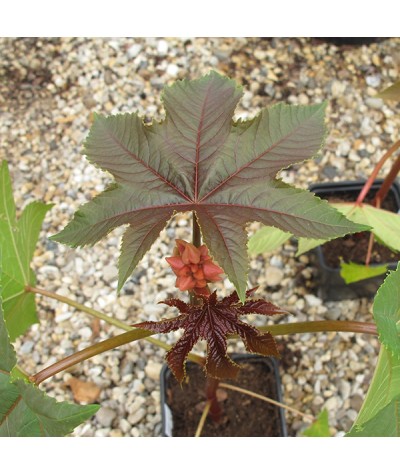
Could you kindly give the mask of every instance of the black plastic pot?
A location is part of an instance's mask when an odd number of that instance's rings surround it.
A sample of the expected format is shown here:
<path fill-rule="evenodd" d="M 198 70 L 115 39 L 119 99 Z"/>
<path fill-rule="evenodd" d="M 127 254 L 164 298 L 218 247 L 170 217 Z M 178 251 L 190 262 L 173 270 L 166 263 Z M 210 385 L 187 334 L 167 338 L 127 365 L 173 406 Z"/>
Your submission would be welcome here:
<path fill-rule="evenodd" d="M 336 301 L 346 299 L 351 299 L 365 297 L 369 298 L 374 297 L 379 287 L 383 282 L 385 275 L 381 275 L 350 284 L 346 284 L 340 274 L 340 269 L 329 266 L 326 262 L 324 256 L 323 247 L 319 246 L 312 252 L 316 258 L 315 262 L 319 272 L 318 281 L 318 296 L 324 300 Z M 318 196 L 329 201 L 331 198 L 339 198 L 345 194 L 354 193 L 355 200 L 365 183 L 364 181 L 347 181 L 345 182 L 323 183 L 310 186 L 310 190 Z M 397 213 L 400 209 L 400 186 L 396 181 L 392 186 L 388 194 L 388 198 L 392 197 L 397 206 Z M 376 180 L 370 190 L 371 195 L 376 193 L 384 180 Z M 388 262 L 388 270 L 395 270 L 397 266 L 397 262 Z M 379 265 L 386 264 L 381 262 Z"/>
<path fill-rule="evenodd" d="M 264 388 L 263 395 L 280 402 L 282 402 L 281 382 L 277 363 L 275 359 L 256 355 L 244 354 L 234 354 L 229 356 L 239 364 L 245 364 L 256 365 L 261 368 L 263 372 L 268 375 L 268 379 L 271 380 L 271 384 Z M 174 415 L 170 408 L 171 386 L 177 384 L 172 373 L 166 364 L 161 370 L 160 381 L 162 424 L 162 437 L 171 437 L 182 436 L 174 434 Z M 253 398 L 248 395 L 249 401 L 253 400 L 263 403 L 265 408 L 269 406 L 269 411 L 273 410 L 275 417 L 269 419 L 266 423 L 275 425 L 269 428 L 275 437 L 287 437 L 287 428 L 283 409 L 274 405 Z M 190 383 L 191 373 L 194 368 L 200 368 L 197 364 L 187 361 L 186 366 L 187 378 Z M 188 401 L 188 405 L 194 405 L 194 401 Z M 236 381 L 228 381 L 230 384 L 235 385 Z M 180 390 L 185 391 L 185 383 Z M 179 409 L 184 413 L 185 407 Z M 240 371 L 246 371 L 245 368 Z M 243 436 L 239 434 L 235 436 Z"/>
<path fill-rule="evenodd" d="M 383 40 L 388 38 L 376 37 L 318 37 L 317 39 L 325 42 L 334 44 L 338 46 L 354 46 L 369 45 Z"/>

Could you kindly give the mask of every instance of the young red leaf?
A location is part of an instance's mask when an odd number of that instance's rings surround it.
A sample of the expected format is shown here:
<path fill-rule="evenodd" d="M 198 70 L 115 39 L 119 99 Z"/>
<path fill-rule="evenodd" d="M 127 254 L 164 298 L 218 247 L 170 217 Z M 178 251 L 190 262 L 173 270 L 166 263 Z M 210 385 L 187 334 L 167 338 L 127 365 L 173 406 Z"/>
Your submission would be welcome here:
<path fill-rule="evenodd" d="M 185 376 L 185 362 L 188 354 L 199 339 L 207 340 L 207 356 L 205 370 L 209 376 L 220 379 L 225 378 L 235 378 L 240 367 L 227 355 L 227 335 L 238 335 L 243 341 L 247 351 L 267 356 L 280 356 L 275 341 L 270 333 L 262 333 L 254 327 L 241 321 L 239 317 L 247 313 L 261 313 L 270 315 L 284 312 L 266 301 L 260 299 L 255 301 L 247 300 L 243 305 L 239 302 L 236 292 L 230 296 L 218 301 L 215 292 L 208 296 L 201 296 L 204 304 L 200 305 L 186 304 L 180 300 L 173 299 L 162 302 L 168 305 L 177 307 L 181 312 L 178 317 L 157 322 L 144 322 L 133 326 L 140 328 L 144 328 L 153 332 L 166 333 L 180 329 L 184 330 L 183 335 L 167 354 L 166 359 L 175 377 L 181 382 Z"/>
<path fill-rule="evenodd" d="M 129 225 L 123 238 L 119 266 L 119 290 L 154 242 L 171 217 L 177 212 L 195 211 L 206 246 L 236 287 L 240 299 L 244 302 L 248 267 L 246 224 L 258 221 L 304 237 L 313 238 L 333 238 L 352 232 L 364 230 L 364 226 L 353 223 L 308 191 L 294 188 L 274 177 L 281 169 L 315 156 L 322 145 L 326 131 L 324 121 L 325 104 L 298 106 L 278 104 L 263 110 L 253 120 L 233 122 L 232 117 L 243 90 L 233 81 L 214 72 L 199 79 L 178 81 L 165 89 L 162 96 L 166 114 L 166 120 L 146 125 L 137 114 L 126 114 L 106 117 L 97 115 L 85 145 L 85 152 L 90 162 L 112 174 L 116 183 L 76 212 L 73 220 L 53 239 L 72 246 L 92 245 L 116 227 L 125 224 Z"/>

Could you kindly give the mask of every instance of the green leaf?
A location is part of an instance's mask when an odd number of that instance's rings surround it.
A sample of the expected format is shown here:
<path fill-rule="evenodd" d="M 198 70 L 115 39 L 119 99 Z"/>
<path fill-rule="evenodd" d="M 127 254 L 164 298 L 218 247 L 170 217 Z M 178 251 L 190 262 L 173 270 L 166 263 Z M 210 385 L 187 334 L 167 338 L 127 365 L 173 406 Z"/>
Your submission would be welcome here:
<path fill-rule="evenodd" d="M 64 402 L 57 402 L 56 399 L 50 397 L 33 385 L 21 380 L 10 382 L 10 377 L 0 373 L 0 437 L 27 437 L 50 436 L 55 437 L 68 435 L 80 424 L 95 414 L 100 407 L 97 405 L 81 406 Z"/>
<path fill-rule="evenodd" d="M 400 99 L 400 81 L 398 81 L 391 86 L 380 92 L 380 93 L 375 96 L 386 100 L 390 100 L 399 101 Z"/>
<path fill-rule="evenodd" d="M 400 337 L 398 331 L 398 326 L 400 319 L 400 264 L 399 262 L 396 271 L 391 271 L 379 289 L 374 300 L 373 311 L 374 319 L 378 328 L 379 338 L 384 347 L 395 356 L 400 357 Z"/>
<path fill-rule="evenodd" d="M 37 202 L 33 202 L 27 205 L 23 211 L 19 220 L 17 220 L 15 206 L 7 163 L 3 161 L 0 166 L 0 247 L 2 251 L 1 263 L 2 267 L 2 294 L 4 314 L 8 331 L 12 340 L 23 334 L 30 325 L 37 322 L 35 299 L 34 295 L 25 291 L 25 285 L 35 286 L 35 277 L 30 267 L 42 223 L 47 212 L 53 205 L 47 205 Z"/>
<path fill-rule="evenodd" d="M 285 243 L 287 240 L 291 238 L 292 234 L 270 226 L 264 226 L 255 232 L 253 236 L 249 239 L 248 244 L 248 250 L 250 255 L 255 255 L 268 252 L 271 252 L 275 250 Z"/>
<path fill-rule="evenodd" d="M 383 209 L 377 208 L 367 204 L 363 204 L 360 206 L 354 206 L 354 204 L 346 204 L 342 203 L 335 207 L 351 220 L 355 222 L 369 226 L 372 228 L 372 232 L 377 239 L 392 250 L 400 253 L 400 242 L 399 238 L 400 232 L 400 215 Z"/>
<path fill-rule="evenodd" d="M 386 273 L 388 269 L 388 265 L 372 266 L 368 266 L 351 262 L 349 263 L 341 262 L 341 266 L 340 274 L 341 276 L 347 284 L 353 283 L 361 280 L 377 276 Z"/>
<path fill-rule="evenodd" d="M 15 368 L 16 358 L 6 327 L 0 297 L 0 437 L 9 436 L 7 437 L 63 436 L 72 432 L 74 428 L 92 416 L 99 409 L 98 405 L 81 406 L 64 402 L 58 402 L 53 398 L 49 397 L 35 386 L 21 379 L 12 380 L 11 373 Z"/>
<path fill-rule="evenodd" d="M 314 437 L 331 437 L 329 426 L 328 416 L 328 412 L 325 408 L 318 416 L 316 421 L 309 427 L 303 431 L 303 436 Z"/>
<path fill-rule="evenodd" d="M 400 360 L 398 326 L 400 307 L 400 291 L 399 287 L 400 269 L 400 263 L 395 271 L 391 271 L 379 289 L 375 298 L 373 308 L 374 318 L 376 322 L 380 339 L 382 343 L 377 363 L 371 383 L 359 414 L 349 435 L 356 436 L 360 434 L 360 429 L 369 421 L 376 417 L 368 428 L 373 428 L 377 435 L 386 429 L 384 427 L 377 428 L 376 422 L 380 420 L 382 426 L 386 425 L 385 418 L 395 406 L 381 414 L 381 418 L 376 416 L 395 400 L 399 398 L 400 390 Z M 400 427 L 399 420 L 397 411 L 397 427 Z"/>
<path fill-rule="evenodd" d="M 28 437 L 47 436 L 56 437 L 68 435 L 80 424 L 95 414 L 100 407 L 97 405 L 91 405 L 81 406 L 64 402 L 58 402 L 53 398 L 48 397 L 47 395 L 32 384 L 28 384 L 21 380 L 17 380 L 11 385 L 16 389 L 18 393 L 14 395 L 14 399 L 12 408 L 0 423 L 0 436 L 19 437 Z"/>
<path fill-rule="evenodd" d="M 11 372 L 16 363 L 16 355 L 13 347 L 10 342 L 8 332 L 5 323 L 3 313 L 2 303 L 1 298 L 1 285 L 0 288 L 0 372 Z M 0 264 L 1 262 L 1 248 L 0 250 Z M 0 268 L 0 278 L 1 276 L 1 266 Z M 0 281 L 1 284 L 1 278 Z"/>
<path fill-rule="evenodd" d="M 296 253 L 296 257 L 297 257 L 325 243 L 330 240 L 318 239 L 300 238 L 298 241 L 298 249 Z"/>
<path fill-rule="evenodd" d="M 398 395 L 400 386 L 400 358 L 391 354 L 386 348 L 382 346 L 380 351 L 376 368 L 364 402 L 356 421 L 356 425 L 362 425 L 377 414 L 385 406 Z"/>
<path fill-rule="evenodd" d="M 353 426 L 349 433 L 345 436 L 354 437 L 400 437 L 400 394 L 392 400 L 373 417 L 364 424 L 360 426 L 358 425 Z"/>
<path fill-rule="evenodd" d="M 241 300 L 244 301 L 247 282 L 248 262 L 246 225 L 255 220 L 301 237 L 330 238 L 365 229 L 346 220 L 342 215 L 308 191 L 294 188 L 275 178 L 276 174 L 285 167 L 315 157 L 322 145 L 326 132 L 324 120 L 325 104 L 298 106 L 278 104 L 263 110 L 252 120 L 233 122 L 232 116 L 243 91 L 234 81 L 213 72 L 199 79 L 178 81 L 164 90 L 162 97 L 166 114 L 165 121 L 146 125 L 137 114 L 126 114 L 107 117 L 97 116 L 85 144 L 85 152 L 90 162 L 113 175 L 115 179 L 114 185 L 78 210 L 70 224 L 53 238 L 57 241 L 74 247 L 94 244 L 116 227 L 125 224 L 129 225 L 122 242 L 119 264 L 119 290 L 172 216 L 176 213 L 192 211 L 196 214 L 204 240 L 211 254 L 234 284 Z"/>

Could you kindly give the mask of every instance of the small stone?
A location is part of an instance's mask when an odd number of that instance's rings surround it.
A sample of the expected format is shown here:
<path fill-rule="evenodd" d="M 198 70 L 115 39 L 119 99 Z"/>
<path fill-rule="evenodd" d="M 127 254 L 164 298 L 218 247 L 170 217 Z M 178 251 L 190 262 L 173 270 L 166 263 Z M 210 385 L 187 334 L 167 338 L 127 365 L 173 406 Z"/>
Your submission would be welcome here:
<path fill-rule="evenodd" d="M 90 109 L 94 108 L 97 104 L 97 101 L 90 95 L 85 95 L 82 100 L 82 101 L 86 108 Z"/>
<path fill-rule="evenodd" d="M 337 410 L 339 406 L 339 402 L 337 397 L 335 396 L 333 396 L 326 400 L 324 407 L 329 411 L 333 411 Z"/>
<path fill-rule="evenodd" d="M 121 429 L 122 433 L 129 434 L 130 431 L 132 427 L 130 423 L 125 419 L 121 419 L 119 422 L 119 428 Z"/>
<path fill-rule="evenodd" d="M 82 338 L 84 340 L 88 340 L 92 337 L 93 333 L 92 329 L 89 327 L 84 327 L 80 329 L 78 333 Z"/>
<path fill-rule="evenodd" d="M 172 77 L 176 77 L 177 76 L 179 72 L 179 68 L 177 65 L 173 64 L 169 64 L 167 67 L 166 71 L 168 75 Z"/>
<path fill-rule="evenodd" d="M 141 408 L 133 414 L 131 414 L 128 418 L 128 422 L 133 426 L 140 422 L 145 416 L 147 411 L 146 410 L 144 407 Z"/>
<path fill-rule="evenodd" d="M 113 409 L 106 407 L 102 406 L 96 414 L 96 419 L 101 426 L 106 427 L 111 427 L 112 421 L 116 418 L 117 414 Z"/>
<path fill-rule="evenodd" d="M 26 354 L 30 354 L 34 346 L 34 342 L 30 340 L 26 340 L 22 345 L 20 349 L 21 353 Z"/>
<path fill-rule="evenodd" d="M 145 368 L 145 372 L 146 376 L 155 381 L 158 381 L 160 376 L 160 372 L 162 367 L 162 364 L 150 360 L 147 364 Z"/>
<path fill-rule="evenodd" d="M 322 172 L 327 178 L 331 179 L 335 178 L 338 174 L 338 170 L 335 166 L 327 165 L 323 168 Z"/>
<path fill-rule="evenodd" d="M 332 320 L 338 320 L 342 314 L 341 309 L 335 306 L 336 307 L 329 308 L 326 313 L 325 316 L 327 319 Z"/>
<path fill-rule="evenodd" d="M 346 84 L 340 81 L 334 80 L 331 85 L 331 93 L 333 97 L 338 98 L 342 96 L 343 96 L 344 93 L 346 88 Z"/>
<path fill-rule="evenodd" d="M 284 274 L 282 270 L 276 267 L 272 266 L 271 266 L 267 268 L 266 275 L 266 284 L 271 287 L 274 287 L 280 284 L 284 276 Z"/>
<path fill-rule="evenodd" d="M 140 53 L 142 49 L 142 45 L 138 44 L 133 44 L 127 51 L 127 55 L 129 59 L 131 59 L 136 58 L 139 53 Z"/>
<path fill-rule="evenodd" d="M 132 405 L 129 407 L 129 411 L 132 415 L 134 413 L 145 404 L 146 400 L 143 396 L 137 396 L 134 401 Z"/>
<path fill-rule="evenodd" d="M 318 395 L 314 397 L 312 403 L 313 406 L 318 407 L 322 406 L 324 399 L 320 396 Z"/>
<path fill-rule="evenodd" d="M 283 269 L 283 263 L 281 257 L 275 255 L 271 257 L 270 262 L 271 266 L 277 267 L 278 268 Z"/>
<path fill-rule="evenodd" d="M 367 85 L 373 87 L 373 88 L 377 88 L 380 86 L 381 82 L 381 77 L 378 75 L 372 75 L 366 77 L 366 81 Z"/>
<path fill-rule="evenodd" d="M 112 264 L 105 266 L 102 270 L 102 276 L 105 281 L 109 283 L 117 279 L 118 275 L 118 270 L 116 266 Z"/>
<path fill-rule="evenodd" d="M 366 135 L 366 136 L 372 134 L 374 130 L 372 125 L 371 124 L 371 119 L 368 117 L 364 117 L 364 118 L 362 121 L 360 130 L 361 134 Z"/>
<path fill-rule="evenodd" d="M 112 85 L 114 83 L 114 79 L 112 71 L 109 69 L 107 69 L 104 73 L 104 81 L 106 85 Z"/>
<path fill-rule="evenodd" d="M 350 398 L 350 407 L 358 412 L 360 410 L 363 403 L 363 397 L 357 393 Z"/>
<path fill-rule="evenodd" d="M 349 153 L 351 149 L 351 143 L 347 140 L 342 140 L 339 144 L 337 149 L 337 153 L 342 156 L 346 157 Z"/>
<path fill-rule="evenodd" d="M 159 56 L 164 56 L 168 53 L 168 49 L 169 49 L 167 41 L 163 40 L 159 40 L 157 44 L 157 52 Z"/>
<path fill-rule="evenodd" d="M 317 307 L 321 305 L 322 305 L 322 300 L 314 295 L 312 294 L 307 294 L 303 296 L 306 301 L 308 306 L 313 307 Z"/>
<path fill-rule="evenodd" d="M 343 400 L 347 400 L 349 398 L 351 389 L 351 386 L 349 382 L 345 380 L 341 380 L 339 383 L 339 390 L 343 399 Z"/>
<path fill-rule="evenodd" d="M 372 108 L 375 109 L 381 109 L 383 105 L 383 101 L 381 98 L 369 97 L 371 98 L 367 98 L 365 102 L 367 106 Z"/>

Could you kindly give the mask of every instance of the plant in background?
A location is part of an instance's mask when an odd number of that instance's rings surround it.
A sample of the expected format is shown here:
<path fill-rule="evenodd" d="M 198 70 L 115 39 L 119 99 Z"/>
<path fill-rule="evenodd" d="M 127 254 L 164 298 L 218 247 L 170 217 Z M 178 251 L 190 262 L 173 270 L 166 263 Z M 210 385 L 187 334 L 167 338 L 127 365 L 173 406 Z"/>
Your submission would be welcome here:
<path fill-rule="evenodd" d="M 336 202 L 329 203 L 353 222 L 366 225 L 370 227 L 368 246 L 365 250 L 365 259 L 363 264 L 352 262 L 341 261 L 341 274 L 346 283 L 351 283 L 379 275 L 385 274 L 388 270 L 388 264 L 370 266 L 374 241 L 379 242 L 395 253 L 400 253 L 400 214 L 380 208 L 395 180 L 400 170 L 400 156 L 395 160 L 375 195 L 372 204 L 367 204 L 365 200 L 380 171 L 385 163 L 400 149 L 400 140 L 397 140 L 380 159 L 362 188 L 355 202 Z M 265 226 L 256 232 L 249 241 L 249 253 L 253 255 L 264 252 L 270 252 L 276 249 L 289 239 L 292 235 L 279 229 Z M 317 239 L 300 238 L 298 242 L 298 250 L 296 256 L 303 254 L 328 241 L 324 239 Z M 398 82 L 383 91 L 377 96 L 383 99 L 395 101 L 400 99 L 400 82 Z"/>
<path fill-rule="evenodd" d="M 122 241 L 119 263 L 119 290 L 175 213 L 192 212 L 192 243 L 177 239 L 174 256 L 166 258 L 177 277 L 176 288 L 189 294 L 189 301 L 171 297 L 164 303 L 181 311 L 177 317 L 159 322 L 142 322 L 131 325 L 84 306 L 70 299 L 36 287 L 30 264 L 46 205 L 33 203 L 17 222 L 7 165 L 3 162 L 0 169 L 0 220 L 1 278 L 4 318 L 0 317 L 0 379 L 5 396 L 0 399 L 0 426 L 2 435 L 59 435 L 69 433 L 75 426 L 94 413 L 97 407 L 56 406 L 37 386 L 46 379 L 97 354 L 142 338 L 167 350 L 167 361 L 178 380 L 184 379 L 186 359 L 193 360 L 205 369 L 209 413 L 217 423 L 220 412 L 216 393 L 220 379 L 235 377 L 239 369 L 227 354 L 227 339 L 237 334 L 243 341 L 247 351 L 265 355 L 279 356 L 273 336 L 314 331 L 350 331 L 376 334 L 376 325 L 362 322 L 328 321 L 268 325 L 256 328 L 240 319 L 247 314 L 273 315 L 284 312 L 263 298 L 252 299 L 255 289 L 247 290 L 247 271 L 248 265 L 246 225 L 255 220 L 301 237 L 327 239 L 365 230 L 370 228 L 352 222 L 328 204 L 307 191 L 293 188 L 275 177 L 278 172 L 289 165 L 314 157 L 321 147 L 326 133 L 324 121 L 324 104 L 309 106 L 291 106 L 279 104 L 263 110 L 251 120 L 233 120 L 233 113 L 243 91 L 232 80 L 213 72 L 197 80 L 177 82 L 163 91 L 166 120 L 146 125 L 136 113 L 105 117 L 97 115 L 85 145 L 85 153 L 90 162 L 112 174 L 116 181 L 109 188 L 77 211 L 72 221 L 52 239 L 74 247 L 94 244 L 117 226 L 128 225 Z M 11 343 L 35 321 L 34 293 L 58 300 L 125 330 L 123 334 L 107 339 L 69 356 L 29 377 L 18 365 Z M 223 272 L 234 285 L 236 292 L 220 297 L 207 285 L 220 281 Z M 153 337 L 152 333 L 165 333 L 183 328 L 184 333 L 173 347 Z M 207 340 L 207 359 L 190 351 L 199 339 Z M 27 416 L 34 418 L 37 430 L 30 432 L 25 423 Z M 41 401 L 47 401 L 42 412 L 35 411 Z M 51 419 L 51 431 L 45 424 Z"/>

